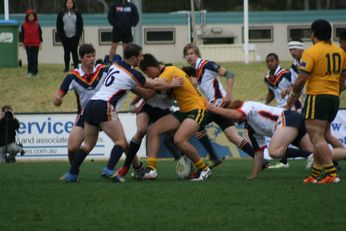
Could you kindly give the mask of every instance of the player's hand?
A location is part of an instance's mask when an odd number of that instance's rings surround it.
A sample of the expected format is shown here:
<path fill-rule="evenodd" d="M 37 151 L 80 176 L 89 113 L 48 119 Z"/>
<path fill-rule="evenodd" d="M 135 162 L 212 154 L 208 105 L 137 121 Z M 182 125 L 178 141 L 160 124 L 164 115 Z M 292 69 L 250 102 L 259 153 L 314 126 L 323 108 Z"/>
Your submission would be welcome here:
<path fill-rule="evenodd" d="M 179 87 L 183 86 L 184 82 L 184 78 L 176 76 L 174 76 L 170 84 L 172 88 Z"/>
<path fill-rule="evenodd" d="M 54 96 L 53 99 L 53 104 L 56 106 L 60 106 L 62 103 L 62 98 L 57 96 Z"/>
<path fill-rule="evenodd" d="M 291 89 L 282 89 L 280 93 L 282 98 L 283 98 L 287 95 L 289 94 L 290 90 Z"/>
<path fill-rule="evenodd" d="M 225 107 L 226 107 L 231 104 L 232 100 L 232 97 L 230 93 L 227 93 L 225 97 L 223 99 Z"/>
<path fill-rule="evenodd" d="M 208 110 L 211 111 L 213 111 L 215 107 L 214 104 L 208 101 L 206 101 L 206 105 Z"/>

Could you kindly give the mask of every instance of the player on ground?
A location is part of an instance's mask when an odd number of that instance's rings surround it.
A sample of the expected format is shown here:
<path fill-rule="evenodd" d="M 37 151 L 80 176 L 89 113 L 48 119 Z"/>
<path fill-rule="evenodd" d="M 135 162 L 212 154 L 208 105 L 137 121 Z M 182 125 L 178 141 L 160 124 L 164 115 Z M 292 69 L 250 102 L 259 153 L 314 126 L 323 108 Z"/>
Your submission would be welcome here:
<path fill-rule="evenodd" d="M 302 89 L 306 86 L 306 97 L 303 110 L 303 115 L 305 119 L 305 123 L 312 143 L 314 148 L 314 163 L 309 177 L 304 180 L 304 183 L 317 183 L 321 184 L 330 183 L 337 183 L 341 180 L 337 175 L 335 166 L 332 161 L 332 154 L 325 137 L 330 128 L 330 123 L 334 120 L 339 108 L 339 96 L 343 88 L 346 75 L 346 61 L 345 52 L 339 47 L 331 43 L 331 34 L 332 30 L 329 22 L 323 19 L 320 19 L 313 22 L 311 26 L 311 39 L 314 45 L 304 51 L 300 62 L 299 71 L 299 75 L 294 84 L 287 103 L 288 107 L 291 107 L 301 94 Z M 322 180 L 318 181 L 317 180 L 323 168 L 327 174 Z"/>
<path fill-rule="evenodd" d="M 289 158 L 306 157 L 312 154 L 312 145 L 307 134 L 302 115 L 294 111 L 287 111 L 283 108 L 269 106 L 261 103 L 251 101 L 243 102 L 239 100 L 235 100 L 228 108 L 217 107 L 212 104 L 208 104 L 208 109 L 213 112 L 234 120 L 239 123 L 245 122 L 245 127 L 248 131 L 249 137 L 256 151 L 256 155 L 254 159 L 254 163 L 252 175 L 250 179 L 258 177 L 263 161 L 263 151 L 266 147 L 265 137 L 271 137 L 271 141 L 268 149 L 270 156 L 277 159 L 284 157 Z M 301 148 L 297 149 L 289 147 L 290 144 Z"/>

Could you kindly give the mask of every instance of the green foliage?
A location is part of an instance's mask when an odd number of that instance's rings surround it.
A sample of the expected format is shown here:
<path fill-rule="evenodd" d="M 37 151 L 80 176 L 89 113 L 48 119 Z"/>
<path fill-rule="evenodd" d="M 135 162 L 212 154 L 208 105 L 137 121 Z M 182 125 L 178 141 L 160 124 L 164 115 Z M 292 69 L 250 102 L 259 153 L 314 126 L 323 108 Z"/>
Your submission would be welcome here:
<path fill-rule="evenodd" d="M 301 10 L 308 9 L 312 10 L 339 9 L 346 9 L 346 1 L 342 0 L 330 0 L 326 1 L 316 0 L 312 1 L 292 0 L 281 1 L 275 0 L 252 0 L 248 2 L 250 11 L 273 11 L 296 10 Z M 29 8 L 34 8 L 39 14 L 46 13 L 55 14 L 62 10 L 64 1 L 60 0 L 11 0 L 9 4 L 10 13 L 24 13 Z M 191 9 L 190 4 L 190 0 L 142 0 L 143 13 L 156 13 L 171 12 Z M 196 10 L 206 10 L 211 12 L 230 11 L 243 11 L 243 0 L 194 0 Z M 107 12 L 110 4 L 117 0 L 75 0 L 77 6 L 82 14 L 105 13 Z M 0 4 L 0 12 L 4 12 L 4 4 Z"/>
<path fill-rule="evenodd" d="M 14 164 L 4 164 L 0 166 L 0 183 L 1 205 L 0 230 L 12 231 L 23 230 L 141 230 L 293 230 L 344 230 L 346 223 L 344 217 L 346 200 L 344 194 L 346 188 L 343 181 L 336 185 L 304 185 L 301 180 L 309 174 L 304 169 L 305 160 L 291 161 L 288 169 L 265 170 L 257 180 L 246 180 L 250 173 L 252 161 L 248 160 L 227 160 L 219 167 L 214 169 L 212 177 L 205 182 L 193 182 L 176 180 L 175 173 L 175 162 L 171 160 L 158 162 L 159 179 L 152 181 L 134 181 L 127 175 L 125 184 L 116 184 L 100 177 L 99 173 L 106 162 L 97 161 L 93 162 L 87 161 L 82 165 L 80 175 L 82 181 L 78 184 L 67 184 L 57 179 L 69 168 L 68 162 L 18 162 Z M 345 171 L 341 171 L 342 180 L 345 176 Z"/>

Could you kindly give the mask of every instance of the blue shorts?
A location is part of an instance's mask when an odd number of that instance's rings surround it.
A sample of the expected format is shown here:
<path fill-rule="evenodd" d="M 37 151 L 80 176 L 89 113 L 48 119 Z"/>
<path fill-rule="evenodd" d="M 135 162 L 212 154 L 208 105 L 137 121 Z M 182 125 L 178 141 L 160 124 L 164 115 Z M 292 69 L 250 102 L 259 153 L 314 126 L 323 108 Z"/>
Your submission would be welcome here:
<path fill-rule="evenodd" d="M 114 110 L 114 108 L 109 102 L 101 100 L 90 100 L 87 104 L 83 112 L 83 114 L 85 121 L 89 124 L 99 127 L 100 123 L 118 119 L 117 113 Z"/>

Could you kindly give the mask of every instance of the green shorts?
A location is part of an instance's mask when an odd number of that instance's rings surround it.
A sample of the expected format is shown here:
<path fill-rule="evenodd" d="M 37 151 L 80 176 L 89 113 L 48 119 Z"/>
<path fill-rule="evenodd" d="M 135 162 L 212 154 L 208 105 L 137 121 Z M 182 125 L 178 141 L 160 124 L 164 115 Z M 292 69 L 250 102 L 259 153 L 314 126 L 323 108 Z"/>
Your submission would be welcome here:
<path fill-rule="evenodd" d="M 181 123 L 186 119 L 188 118 L 193 120 L 197 122 L 199 124 L 200 128 L 204 128 L 206 124 L 207 120 L 207 111 L 203 109 L 196 109 L 194 110 L 193 110 L 186 112 L 177 111 L 173 113 L 173 116 L 178 119 Z"/>
<path fill-rule="evenodd" d="M 303 115 L 306 121 L 307 120 L 324 120 L 330 122 L 332 122 L 336 116 L 337 113 L 339 108 L 340 101 L 338 96 L 330 95 L 307 95 L 305 99 L 305 101 L 303 109 Z"/>

